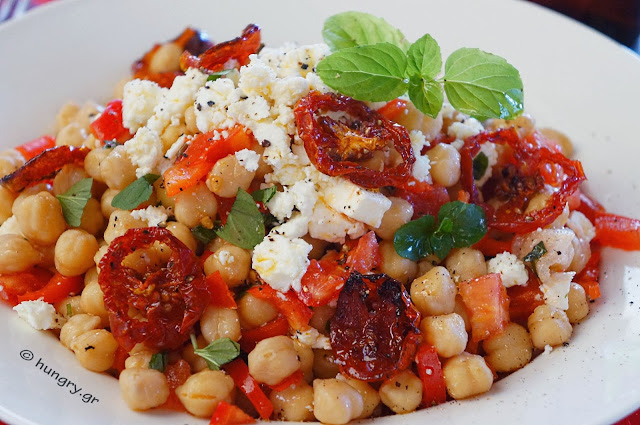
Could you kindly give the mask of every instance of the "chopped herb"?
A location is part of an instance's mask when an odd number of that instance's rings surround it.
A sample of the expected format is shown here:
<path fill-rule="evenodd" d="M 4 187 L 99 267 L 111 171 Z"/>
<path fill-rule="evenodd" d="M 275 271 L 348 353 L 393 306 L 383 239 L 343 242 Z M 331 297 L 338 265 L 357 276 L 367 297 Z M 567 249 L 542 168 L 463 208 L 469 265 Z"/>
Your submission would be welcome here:
<path fill-rule="evenodd" d="M 219 370 L 221 366 L 235 359 L 240 353 L 240 347 L 238 343 L 228 338 L 220 338 L 210 343 L 207 347 L 200 349 L 197 344 L 196 335 L 192 333 L 190 336 L 193 348 L 195 354 L 205 359 L 208 365 L 211 370 Z"/>
<path fill-rule="evenodd" d="M 214 229 L 209 229 L 201 225 L 197 225 L 199 226 L 194 227 L 191 231 L 194 237 L 199 241 L 206 245 L 212 241 L 216 237 L 216 233 Z"/>
<path fill-rule="evenodd" d="M 64 217 L 69 226 L 76 227 L 80 226 L 83 212 L 86 205 L 91 196 L 91 191 L 93 180 L 92 178 L 86 178 L 79 181 L 63 194 L 56 196 L 61 205 Z"/>
<path fill-rule="evenodd" d="M 168 352 L 162 352 L 158 353 L 152 355 L 149 364 L 149 368 L 157 370 L 161 372 L 165 371 L 168 361 Z"/>
<path fill-rule="evenodd" d="M 70 303 L 66 303 L 66 308 L 67 318 L 69 318 L 73 316 L 73 312 L 72 307 Z"/>
<path fill-rule="evenodd" d="M 254 191 L 251 195 L 256 202 L 261 202 L 263 205 L 269 202 L 277 192 L 277 188 L 274 186 L 272 186 L 267 188 L 259 190 Z"/>
<path fill-rule="evenodd" d="M 216 234 L 223 239 L 239 247 L 246 249 L 252 249 L 264 239 L 265 231 L 264 217 L 258 208 L 255 201 L 252 196 L 242 189 L 238 189 L 235 201 L 227 218 L 226 224 L 216 231 Z"/>
<path fill-rule="evenodd" d="M 234 69 L 225 69 L 225 70 L 214 72 L 210 74 L 207 78 L 207 81 L 215 81 L 220 78 L 225 76 L 230 73 Z"/>
<path fill-rule="evenodd" d="M 124 210 L 131 210 L 137 207 L 144 202 L 148 200 L 153 192 L 153 183 L 161 176 L 153 174 L 148 174 L 139 178 L 130 184 L 119 193 L 112 199 L 111 206 L 117 208 Z"/>
<path fill-rule="evenodd" d="M 523 257 L 523 261 L 530 264 L 532 269 L 535 270 L 535 264 L 543 255 L 547 253 L 547 250 L 545 246 L 543 241 L 538 242 L 529 253 Z"/>
<path fill-rule="evenodd" d="M 473 160 L 473 174 L 474 180 L 480 180 L 485 174 L 489 164 L 488 158 L 484 152 L 480 152 Z"/>

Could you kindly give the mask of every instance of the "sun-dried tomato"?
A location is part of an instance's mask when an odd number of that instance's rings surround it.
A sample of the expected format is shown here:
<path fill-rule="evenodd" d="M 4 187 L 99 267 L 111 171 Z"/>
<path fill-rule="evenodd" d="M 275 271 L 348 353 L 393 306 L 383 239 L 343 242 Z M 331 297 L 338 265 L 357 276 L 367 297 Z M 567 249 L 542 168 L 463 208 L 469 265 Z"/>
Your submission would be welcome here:
<path fill-rule="evenodd" d="M 339 94 L 329 93 L 323 94 L 313 90 L 296 104 L 295 115 L 300 137 L 304 142 L 305 149 L 312 163 L 322 172 L 331 176 L 342 176 L 365 188 L 378 188 L 384 186 L 400 186 L 409 179 L 415 159 L 408 133 L 404 127 L 387 119 L 377 112 L 368 108 L 364 103 Z M 355 161 L 366 158 L 372 151 L 385 149 L 390 141 L 403 160 L 401 164 L 379 171 L 368 168 Z M 350 123 L 339 122 L 328 116 L 320 114 L 328 112 L 342 112 L 350 116 Z"/>
<path fill-rule="evenodd" d="M 367 381 L 377 381 L 382 380 L 410 366 L 419 341 L 419 332 L 417 328 L 421 316 L 411 303 L 409 296 L 401 283 L 384 274 L 364 275 L 355 272 L 350 275 L 338 299 L 337 310 L 330 323 L 331 344 L 342 373 L 354 378 Z"/>
<path fill-rule="evenodd" d="M 179 71 L 171 71 L 156 73 L 150 71 L 150 64 L 157 51 L 163 45 L 157 44 L 142 57 L 132 65 L 133 78 L 150 80 L 155 82 L 161 86 L 166 88 L 171 87 L 174 79 L 179 76 L 184 74 Z M 188 52 L 195 55 L 198 55 L 210 48 L 212 44 L 207 38 L 205 34 L 191 28 L 186 28 L 172 43 L 178 45 L 184 52 Z"/>
<path fill-rule="evenodd" d="M 25 163 L 22 167 L 0 179 L 0 183 L 13 192 L 18 192 L 32 184 L 53 177 L 64 165 L 74 163 L 81 164 L 90 150 L 84 147 L 77 148 L 70 146 L 57 146 L 44 151 Z"/>
<path fill-rule="evenodd" d="M 129 351 L 138 343 L 142 343 L 150 349 L 161 350 L 177 348 L 187 339 L 194 324 L 198 321 L 209 302 L 210 296 L 203 272 L 193 252 L 175 237 L 166 229 L 153 227 L 131 229 L 111 243 L 107 252 L 100 261 L 99 283 L 104 295 L 105 306 L 109 313 L 111 331 L 119 344 Z M 143 272 L 129 267 L 123 263 L 128 256 L 137 250 L 151 247 L 156 242 L 165 245 L 170 251 L 167 262 L 155 270 L 150 269 Z"/>
<path fill-rule="evenodd" d="M 233 67 L 238 68 L 248 63 L 250 55 L 258 52 L 261 45 L 261 38 L 260 29 L 257 25 L 249 24 L 243 31 L 241 35 L 235 39 L 220 43 L 214 45 L 199 55 L 194 52 L 184 52 L 180 59 L 180 65 L 183 70 L 190 68 L 198 68 L 206 71 L 215 72 L 225 69 L 225 64 L 229 65 L 229 61 L 236 61 Z"/>
<path fill-rule="evenodd" d="M 558 152 L 552 151 L 537 142 L 532 138 L 522 140 L 514 128 L 510 128 L 488 133 L 483 133 L 467 139 L 461 151 L 461 185 L 470 195 L 470 202 L 480 203 L 480 198 L 473 176 L 473 159 L 480 149 L 481 144 L 490 142 L 507 145 L 511 151 L 501 168 L 494 170 L 493 176 L 483 188 L 484 199 L 496 198 L 503 202 L 495 211 L 487 205 L 483 205 L 489 219 L 489 226 L 496 230 L 513 233 L 527 233 L 550 224 L 561 214 L 570 196 L 577 190 L 579 185 L 585 178 L 581 163 L 570 159 Z M 558 179 L 556 189 L 543 208 L 524 214 L 529 201 L 536 195 L 541 192 L 545 184 L 552 183 L 543 177 L 550 165 L 563 177 Z"/>

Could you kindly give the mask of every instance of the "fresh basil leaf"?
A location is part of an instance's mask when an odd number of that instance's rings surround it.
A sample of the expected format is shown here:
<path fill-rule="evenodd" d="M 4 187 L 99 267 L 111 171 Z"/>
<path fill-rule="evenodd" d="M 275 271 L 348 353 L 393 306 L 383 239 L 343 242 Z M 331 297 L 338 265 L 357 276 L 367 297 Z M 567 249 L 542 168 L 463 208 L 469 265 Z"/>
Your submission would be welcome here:
<path fill-rule="evenodd" d="M 233 69 L 226 69 L 224 70 L 210 73 L 207 78 L 207 81 L 216 81 L 216 80 L 229 74 Z"/>
<path fill-rule="evenodd" d="M 394 248 L 399 255 L 410 260 L 416 261 L 433 252 L 429 237 L 435 229 L 435 218 L 430 215 L 426 215 L 415 220 L 409 222 L 401 226 L 396 232 L 394 236 Z"/>
<path fill-rule="evenodd" d="M 454 247 L 459 248 L 471 246 L 481 240 L 487 232 L 486 216 L 484 210 L 477 205 L 465 203 L 460 201 L 455 201 L 443 205 L 439 210 L 438 219 L 441 224 L 438 230 L 451 234 Z M 448 221 L 449 224 L 445 226 Z"/>
<path fill-rule="evenodd" d="M 543 241 L 538 242 L 529 253 L 522 258 L 525 263 L 530 263 L 533 269 L 535 270 L 535 263 L 544 255 L 548 252 L 545 246 Z"/>
<path fill-rule="evenodd" d="M 168 353 L 166 352 L 159 353 L 153 354 L 148 365 L 150 369 L 154 369 L 159 371 L 164 372 L 168 363 Z"/>
<path fill-rule="evenodd" d="M 246 249 L 252 249 L 264 239 L 265 233 L 265 228 L 263 216 L 256 205 L 256 201 L 248 193 L 241 189 L 238 189 L 235 201 L 227 218 L 226 224 L 215 232 L 218 236 L 239 247 Z"/>
<path fill-rule="evenodd" d="M 433 118 L 437 116 L 442 107 L 444 98 L 443 91 L 441 84 L 431 79 L 424 79 L 415 76 L 411 78 L 408 93 L 410 99 L 416 108 L 425 114 Z"/>
<path fill-rule="evenodd" d="M 440 48 L 436 41 L 428 34 L 425 35 L 412 44 L 407 51 L 408 61 L 407 73 L 411 76 L 420 76 L 426 79 L 434 79 L 441 70 L 442 66 L 442 60 Z"/>
<path fill-rule="evenodd" d="M 199 225 L 191 229 L 193 236 L 199 241 L 206 245 L 212 241 L 216 236 L 216 231 L 213 229 L 208 229 L 201 225 Z"/>
<path fill-rule="evenodd" d="M 343 49 L 324 58 L 316 67 L 316 71 L 325 84 L 343 94 L 359 100 L 376 101 L 386 101 L 394 99 L 406 92 L 408 87 L 408 80 L 404 77 L 407 65 L 407 57 L 401 49 L 391 43 L 379 43 L 374 45 L 360 46 Z"/>
<path fill-rule="evenodd" d="M 253 199 L 257 202 L 261 202 L 263 205 L 270 201 L 273 197 L 276 194 L 277 190 L 276 186 L 272 186 L 267 188 L 254 191 L 251 195 Z"/>
<path fill-rule="evenodd" d="M 484 175 L 488 167 L 489 163 L 488 158 L 484 152 L 480 152 L 473 160 L 473 174 L 474 180 L 480 180 Z"/>
<path fill-rule="evenodd" d="M 521 114 L 523 110 L 523 85 L 518 71 L 503 58 L 477 49 L 467 48 L 461 48 L 450 55 L 445 64 L 444 87 L 448 100 L 455 109 L 481 120 L 491 118 L 512 119 Z"/>
<path fill-rule="evenodd" d="M 124 210 L 131 210 L 137 207 L 144 202 L 148 200 L 153 192 L 153 183 L 161 176 L 153 174 L 148 174 L 139 178 L 127 186 L 112 199 L 111 206 L 117 208 Z"/>
<path fill-rule="evenodd" d="M 345 48 L 387 42 L 393 44 L 406 51 L 409 43 L 401 32 L 392 26 L 383 19 L 366 13 L 353 11 L 348 11 L 331 16 L 325 21 L 322 32 L 324 40 L 334 52 Z"/>
<path fill-rule="evenodd" d="M 77 182 L 68 190 L 64 193 L 56 196 L 60 203 L 62 208 L 64 218 L 69 225 L 73 227 L 77 227 L 81 225 L 81 220 L 84 209 L 88 201 L 92 196 L 91 191 L 93 180 L 92 178 L 86 178 Z"/>
<path fill-rule="evenodd" d="M 212 342 L 206 347 L 201 349 L 199 348 L 194 348 L 194 353 L 205 360 L 211 370 L 219 370 L 221 366 L 234 360 L 240 353 L 240 347 L 238 343 L 228 338 L 220 338 Z"/>

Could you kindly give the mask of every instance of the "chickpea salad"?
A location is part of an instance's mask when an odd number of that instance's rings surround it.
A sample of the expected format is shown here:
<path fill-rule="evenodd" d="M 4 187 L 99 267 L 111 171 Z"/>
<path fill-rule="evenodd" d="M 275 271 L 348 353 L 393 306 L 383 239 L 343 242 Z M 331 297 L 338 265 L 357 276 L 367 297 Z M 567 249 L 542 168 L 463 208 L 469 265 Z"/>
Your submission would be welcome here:
<path fill-rule="evenodd" d="M 157 44 L 136 60 L 108 103 L 65 104 L 56 116 L 56 132 L 0 153 L 0 300 L 34 328 L 53 332 L 84 368 L 116 377 L 125 405 L 134 410 L 166 409 L 182 411 L 217 424 L 245 424 L 260 420 L 315 421 L 332 424 L 415 411 L 489 392 L 494 382 L 527 365 L 534 357 L 570 341 L 574 325 L 587 318 L 590 303 L 598 299 L 601 247 L 640 250 L 640 221 L 610 213 L 580 189 L 586 176 L 568 137 L 553 129 L 539 127 L 524 111 L 523 85 L 518 70 L 501 57 L 472 48 L 461 47 L 443 60 L 438 43 L 428 34 L 411 43 L 384 19 L 360 12 L 345 12 L 326 19 L 322 44 L 263 46 L 260 27 L 250 23 L 236 39 L 213 44 L 203 32 L 188 27 L 172 41 Z"/>

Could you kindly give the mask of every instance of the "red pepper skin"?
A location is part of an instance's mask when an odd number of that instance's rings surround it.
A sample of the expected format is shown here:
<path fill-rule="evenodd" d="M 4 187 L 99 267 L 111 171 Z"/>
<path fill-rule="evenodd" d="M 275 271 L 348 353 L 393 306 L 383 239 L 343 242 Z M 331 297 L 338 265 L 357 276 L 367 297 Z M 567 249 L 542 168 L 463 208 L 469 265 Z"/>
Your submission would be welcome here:
<path fill-rule="evenodd" d="M 419 376 L 422 381 L 423 387 L 423 406 L 426 408 L 446 402 L 446 387 L 441 364 L 435 347 L 425 344 L 421 344 L 418 349 L 415 359 Z"/>
<path fill-rule="evenodd" d="M 289 324 L 287 320 L 284 316 L 278 316 L 278 317 L 269 322 L 268 322 L 261 326 L 256 328 L 242 330 L 242 337 L 239 342 L 242 350 L 248 353 L 254 349 L 257 343 L 264 339 L 287 334 L 289 330 Z"/>
<path fill-rule="evenodd" d="M 590 301 L 598 299 L 601 296 L 599 284 L 600 267 L 601 257 L 601 245 L 596 241 L 592 241 L 590 245 L 591 249 L 591 255 L 583 270 L 574 277 L 574 281 L 581 285 L 584 289 Z"/>
<path fill-rule="evenodd" d="M 206 277 L 206 284 L 208 285 L 211 296 L 211 304 L 217 307 L 233 309 L 238 309 L 233 294 L 222 277 L 220 271 L 215 271 L 214 273 Z"/>
<path fill-rule="evenodd" d="M 249 374 L 249 370 L 245 362 L 241 359 L 237 359 L 223 366 L 223 368 L 232 378 L 237 388 L 243 392 L 251 402 L 262 419 L 269 419 L 274 410 L 272 403 L 262 390 L 258 382 Z"/>
<path fill-rule="evenodd" d="M 222 400 L 217 406 L 210 421 L 210 425 L 239 425 L 255 423 L 255 419 L 248 415 L 238 407 L 230 404 Z"/>
<path fill-rule="evenodd" d="M 540 289 L 541 282 L 532 270 L 528 269 L 529 278 L 527 284 L 523 286 L 517 285 L 511 287 L 506 290 L 509 298 L 509 315 L 511 321 L 526 325 L 528 317 L 534 312 L 535 308 L 545 303 L 542 291 Z"/>
<path fill-rule="evenodd" d="M 46 136 L 46 135 L 39 138 L 33 140 L 15 148 L 19 152 L 24 156 L 25 162 L 33 158 L 44 151 L 51 148 L 55 147 L 55 138 L 51 136 Z"/>
<path fill-rule="evenodd" d="M 407 109 L 407 101 L 402 99 L 394 99 L 383 106 L 376 111 L 389 120 L 397 122 L 397 118 L 401 116 Z"/>
<path fill-rule="evenodd" d="M 125 128 L 123 124 L 122 107 L 122 100 L 116 99 L 108 103 L 103 111 L 90 125 L 91 132 L 97 139 L 103 142 L 114 140 L 119 143 L 123 143 L 131 138 L 131 134 L 129 130 Z"/>
<path fill-rule="evenodd" d="M 640 220 L 617 215 L 608 213 L 599 213 L 595 220 L 596 234 L 596 239 L 601 245 L 629 251 L 633 251 L 640 250 Z"/>
<path fill-rule="evenodd" d="M 269 302 L 273 305 L 286 317 L 290 327 L 296 330 L 305 330 L 309 325 L 309 321 L 312 315 L 312 311 L 300 300 L 294 291 L 290 291 L 286 293 L 279 292 L 267 284 L 264 284 L 247 289 L 247 293 Z"/>
<path fill-rule="evenodd" d="M 38 290 L 26 293 L 22 295 L 18 296 L 18 302 L 28 301 L 32 301 L 41 299 L 46 302 L 52 304 L 62 300 L 70 295 L 76 295 L 81 293 L 84 286 L 84 279 L 82 275 L 70 277 L 64 276 L 57 272 L 48 282 L 45 286 Z"/>
<path fill-rule="evenodd" d="M 303 372 L 301 370 L 297 370 L 277 384 L 268 386 L 274 391 L 279 391 L 277 392 L 283 391 L 291 386 L 296 385 L 301 382 L 304 376 Z"/>
<path fill-rule="evenodd" d="M 38 267 L 34 267 L 25 271 L 17 273 L 0 275 L 0 299 L 12 306 L 19 304 L 18 297 L 28 293 L 34 292 L 44 287 L 52 277 L 52 273 L 46 269 Z"/>

